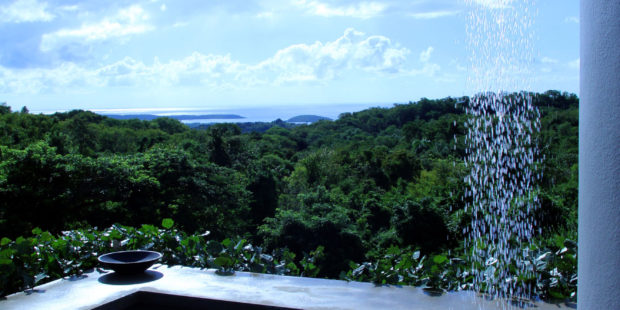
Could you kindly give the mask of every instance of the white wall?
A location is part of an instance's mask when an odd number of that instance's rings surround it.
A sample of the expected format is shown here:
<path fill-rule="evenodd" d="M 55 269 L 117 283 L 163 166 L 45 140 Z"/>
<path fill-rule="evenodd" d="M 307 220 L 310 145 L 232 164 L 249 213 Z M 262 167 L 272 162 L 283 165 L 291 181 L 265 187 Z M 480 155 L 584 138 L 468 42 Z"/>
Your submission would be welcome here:
<path fill-rule="evenodd" d="M 620 309 L 620 0 L 581 0 L 580 12 L 581 38 L 581 56 L 579 126 L 579 215 L 578 309 Z"/>

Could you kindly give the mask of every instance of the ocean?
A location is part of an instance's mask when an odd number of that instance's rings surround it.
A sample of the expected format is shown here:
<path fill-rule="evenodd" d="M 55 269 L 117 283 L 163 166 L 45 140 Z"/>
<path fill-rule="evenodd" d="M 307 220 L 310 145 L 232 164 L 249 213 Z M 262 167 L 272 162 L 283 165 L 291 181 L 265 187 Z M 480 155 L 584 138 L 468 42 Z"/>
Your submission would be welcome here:
<path fill-rule="evenodd" d="M 201 108 L 151 108 L 103 109 L 90 110 L 96 113 L 101 114 L 131 115 L 138 114 L 150 114 L 160 116 L 187 115 L 238 115 L 244 118 L 226 119 L 219 119 L 215 118 L 201 119 L 183 120 L 184 123 L 213 123 L 232 122 L 236 123 L 245 122 L 270 122 L 280 119 L 285 121 L 293 117 L 300 115 L 316 115 L 326 117 L 336 121 L 341 113 L 349 113 L 361 111 L 373 107 L 393 107 L 392 103 L 351 103 L 347 104 L 317 105 L 264 106 L 265 107 L 251 107 L 207 109 Z"/>

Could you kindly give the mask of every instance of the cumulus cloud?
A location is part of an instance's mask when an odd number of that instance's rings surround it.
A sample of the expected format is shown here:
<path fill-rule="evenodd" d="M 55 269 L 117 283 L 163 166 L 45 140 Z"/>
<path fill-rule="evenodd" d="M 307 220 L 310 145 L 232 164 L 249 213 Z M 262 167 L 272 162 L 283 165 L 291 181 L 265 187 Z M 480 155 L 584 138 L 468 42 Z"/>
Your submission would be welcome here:
<path fill-rule="evenodd" d="M 511 7 L 511 3 L 515 1 L 513 0 L 468 0 L 471 1 L 475 4 L 477 4 L 486 8 L 493 9 L 503 9 Z"/>
<path fill-rule="evenodd" d="M 46 2 L 39 2 L 36 0 L 17 0 L 6 6 L 0 6 L 0 23 L 5 22 L 19 23 L 28 22 L 47 22 L 52 20 L 56 17 L 46 9 L 48 5 Z"/>
<path fill-rule="evenodd" d="M 568 23 L 572 23 L 579 24 L 580 22 L 580 21 L 579 17 L 574 16 L 570 16 L 565 18 L 564 22 Z"/>
<path fill-rule="evenodd" d="M 428 62 L 434 49 L 431 45 L 427 49 L 421 52 L 419 58 L 421 62 Z"/>
<path fill-rule="evenodd" d="M 84 68 L 72 63 L 64 63 L 54 68 L 46 69 L 18 69 L 10 70 L 0 66 L 0 93 L 26 93 L 30 94 L 41 93 L 49 93 L 54 92 L 60 88 L 72 87 L 91 86 L 96 85 L 92 72 Z"/>
<path fill-rule="evenodd" d="M 547 57 L 546 56 L 542 58 L 541 61 L 544 64 L 554 64 L 558 63 L 558 60 L 553 58 Z"/>
<path fill-rule="evenodd" d="M 13 93 L 31 93 L 60 90 L 66 87 L 80 86 L 89 87 L 110 87 L 123 86 L 140 87 L 163 86 L 240 87 L 262 85 L 276 85 L 289 83 L 318 82 L 336 79 L 346 72 L 368 72 L 372 74 L 388 74 L 409 73 L 404 66 L 409 50 L 398 45 L 386 37 L 378 35 L 367 35 L 353 29 L 347 29 L 342 36 L 333 41 L 291 45 L 276 52 L 273 56 L 254 64 L 246 64 L 232 59 L 230 55 L 217 55 L 195 52 L 184 58 L 162 62 L 155 58 L 151 65 L 128 57 L 107 65 L 96 68 L 87 68 L 68 62 L 56 68 L 11 70 L 0 67 L 0 73 L 5 83 L 0 85 L 0 92 Z M 429 58 L 433 48 L 428 48 L 425 59 Z"/>
<path fill-rule="evenodd" d="M 61 6 L 57 8 L 57 10 L 62 11 L 70 12 L 74 12 L 78 10 L 80 8 L 76 5 L 64 5 L 66 6 Z"/>
<path fill-rule="evenodd" d="M 412 17 L 416 19 L 433 19 L 451 16 L 457 15 L 460 12 L 456 11 L 433 11 L 429 12 L 415 13 L 408 14 Z"/>
<path fill-rule="evenodd" d="M 569 62 L 568 65 L 569 68 L 574 69 L 579 69 L 580 67 L 580 58 L 578 58 L 574 60 Z"/>
<path fill-rule="evenodd" d="M 311 14 L 326 17 L 350 17 L 366 19 L 374 17 L 379 15 L 386 10 L 387 6 L 385 3 L 375 2 L 363 2 L 342 6 L 338 6 L 315 0 L 297 0 L 293 2 L 296 6 L 305 10 Z"/>
<path fill-rule="evenodd" d="M 267 19 L 271 19 L 275 17 L 274 12 L 270 11 L 264 11 L 257 13 L 255 16 L 258 18 Z"/>
<path fill-rule="evenodd" d="M 72 29 L 62 29 L 55 32 L 44 34 L 41 39 L 40 48 L 43 51 L 48 51 L 75 43 L 81 44 L 90 42 L 107 40 L 113 38 L 120 38 L 142 33 L 152 30 L 154 27 L 147 23 L 149 16 L 140 5 L 134 5 L 120 10 L 119 10 L 115 16 L 105 18 L 98 23 L 84 24 L 81 27 Z"/>
<path fill-rule="evenodd" d="M 440 66 L 437 64 L 430 61 L 434 49 L 431 45 L 427 49 L 420 52 L 419 56 L 419 60 L 422 64 L 422 68 L 418 69 L 409 70 L 409 74 L 414 75 L 418 75 L 435 76 L 436 72 L 440 71 Z"/>
<path fill-rule="evenodd" d="M 389 38 L 382 36 L 368 36 L 361 32 L 351 29 L 347 29 L 343 36 L 334 41 L 325 43 L 317 42 L 310 44 L 301 44 L 290 46 L 277 52 L 274 56 L 258 64 L 250 70 L 252 74 L 262 75 L 266 73 L 274 77 L 277 83 L 285 82 L 327 80 L 337 77 L 340 72 L 347 70 L 358 70 L 391 73 L 399 72 L 405 60 L 409 50 L 392 43 Z"/>
<path fill-rule="evenodd" d="M 177 22 L 172 25 L 173 28 L 179 28 L 188 26 L 190 24 L 187 22 Z"/>

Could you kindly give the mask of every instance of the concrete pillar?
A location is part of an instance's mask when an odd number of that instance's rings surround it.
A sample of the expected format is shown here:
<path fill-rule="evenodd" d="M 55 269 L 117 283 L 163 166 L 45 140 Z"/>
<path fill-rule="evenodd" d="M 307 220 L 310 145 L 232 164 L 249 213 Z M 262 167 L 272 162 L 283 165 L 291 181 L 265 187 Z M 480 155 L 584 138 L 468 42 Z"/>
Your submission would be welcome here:
<path fill-rule="evenodd" d="M 579 139 L 579 200 L 578 309 L 620 309 L 620 0 L 581 0 L 580 5 L 581 44 L 580 51 L 581 70 L 580 77 Z"/>

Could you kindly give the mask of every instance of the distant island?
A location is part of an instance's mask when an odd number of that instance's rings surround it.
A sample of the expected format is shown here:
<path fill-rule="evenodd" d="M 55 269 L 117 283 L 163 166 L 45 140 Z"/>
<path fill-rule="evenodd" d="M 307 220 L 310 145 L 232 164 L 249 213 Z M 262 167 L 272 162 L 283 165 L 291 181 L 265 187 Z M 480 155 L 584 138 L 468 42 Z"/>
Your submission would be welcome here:
<path fill-rule="evenodd" d="M 292 123 L 313 123 L 322 120 L 333 120 L 331 118 L 315 115 L 300 115 L 291 118 L 287 120 L 287 122 Z"/>
<path fill-rule="evenodd" d="M 165 115 L 143 114 L 101 114 L 114 119 L 124 120 L 135 119 L 149 121 L 157 118 L 166 117 L 181 121 L 204 120 L 241 120 L 247 118 L 236 114 L 213 114 L 193 115 L 189 114 L 181 115 Z M 298 115 L 286 120 L 287 123 L 300 124 L 308 124 L 323 120 L 332 120 L 331 118 L 315 115 Z"/>
<path fill-rule="evenodd" d="M 302 125 L 307 125 L 322 120 L 331 120 L 330 118 L 314 115 L 300 115 L 291 118 L 285 121 L 279 118 L 270 122 L 235 122 L 235 125 L 239 127 L 242 133 L 258 132 L 263 133 L 273 127 L 279 127 L 289 129 Z M 193 123 L 189 122 L 185 124 L 191 128 L 205 130 L 217 123 Z"/>
<path fill-rule="evenodd" d="M 242 119 L 246 117 L 234 114 L 217 114 L 195 115 L 166 115 L 164 116 L 148 114 L 102 114 L 108 117 L 121 120 L 135 119 L 144 120 L 151 120 L 162 117 L 166 117 L 174 119 L 181 121 L 188 120 L 211 119 Z"/>

